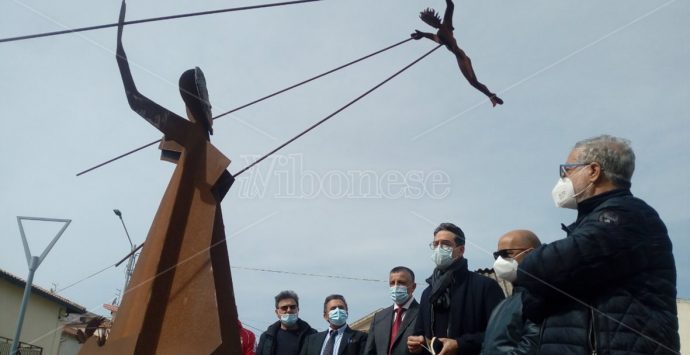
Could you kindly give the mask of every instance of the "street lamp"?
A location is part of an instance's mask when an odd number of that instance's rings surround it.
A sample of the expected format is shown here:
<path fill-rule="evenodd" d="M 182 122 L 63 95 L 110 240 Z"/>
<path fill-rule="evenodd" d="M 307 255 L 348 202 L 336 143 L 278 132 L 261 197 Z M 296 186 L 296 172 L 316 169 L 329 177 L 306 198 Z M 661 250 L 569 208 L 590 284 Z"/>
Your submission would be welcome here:
<path fill-rule="evenodd" d="M 136 246 L 132 241 L 130 237 L 127 229 L 123 219 L 121 211 L 118 209 L 114 209 L 113 211 L 120 220 L 131 248 L 126 270 L 125 272 L 126 274 L 125 282 L 123 290 L 123 296 L 126 291 L 129 281 L 133 272 L 134 262 L 135 257 L 134 253 Z"/>
<path fill-rule="evenodd" d="M 17 216 L 17 220 L 29 269 L 29 274 L 25 286 L 22 302 L 20 307 L 15 336 L 13 340 L 9 355 L 16 355 L 17 353 L 22 328 L 29 297 L 31 293 L 33 279 L 36 271 L 46 256 L 71 222 L 69 219 L 59 219 L 32 217 L 25 217 Z M 65 224 L 63 226 L 45 249 L 40 256 L 32 256 L 25 234 L 22 220 L 27 220 L 53 222 L 61 222 Z"/>

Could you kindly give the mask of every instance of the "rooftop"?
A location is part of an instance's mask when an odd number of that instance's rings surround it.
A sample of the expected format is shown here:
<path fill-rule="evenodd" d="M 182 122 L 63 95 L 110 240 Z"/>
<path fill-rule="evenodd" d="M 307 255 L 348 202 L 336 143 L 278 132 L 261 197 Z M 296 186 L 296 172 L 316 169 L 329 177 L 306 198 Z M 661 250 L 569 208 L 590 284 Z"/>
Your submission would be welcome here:
<path fill-rule="evenodd" d="M 69 300 L 41 287 L 36 285 L 32 285 L 32 293 L 41 296 L 66 308 L 67 313 L 73 313 L 82 314 L 86 312 L 86 308 Z M 0 269 L 0 279 L 4 279 L 11 283 L 16 285 L 22 288 L 26 288 L 26 280 L 23 279 L 4 270 Z"/>

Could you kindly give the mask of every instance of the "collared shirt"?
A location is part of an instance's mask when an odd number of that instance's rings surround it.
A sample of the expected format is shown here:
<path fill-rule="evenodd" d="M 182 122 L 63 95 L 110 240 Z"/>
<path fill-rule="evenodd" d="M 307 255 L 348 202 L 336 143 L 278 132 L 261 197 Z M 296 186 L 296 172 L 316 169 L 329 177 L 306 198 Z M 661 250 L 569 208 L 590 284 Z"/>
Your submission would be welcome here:
<path fill-rule="evenodd" d="M 411 304 L 414 300 L 414 297 L 410 297 L 402 306 L 398 306 L 400 305 L 394 303 L 393 315 L 392 324 L 395 322 L 395 313 L 397 312 L 398 308 L 402 307 L 404 310 L 402 314 L 402 317 L 401 322 L 403 321 Z"/>
<path fill-rule="evenodd" d="M 339 346 L 343 336 L 344 332 L 347 327 L 347 323 L 336 330 L 335 337 L 335 341 L 334 345 L 333 354 L 338 354 Z M 332 328 L 329 327 L 329 328 L 326 334 L 326 337 L 322 346 L 320 354 L 323 354 L 325 348 L 327 343 L 331 336 L 330 332 Z"/>

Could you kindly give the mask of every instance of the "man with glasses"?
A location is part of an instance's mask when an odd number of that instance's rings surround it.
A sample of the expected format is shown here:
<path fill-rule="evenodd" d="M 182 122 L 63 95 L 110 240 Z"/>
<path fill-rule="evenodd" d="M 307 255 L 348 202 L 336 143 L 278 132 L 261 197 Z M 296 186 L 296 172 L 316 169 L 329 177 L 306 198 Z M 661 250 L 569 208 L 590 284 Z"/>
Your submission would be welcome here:
<path fill-rule="evenodd" d="M 309 324 L 298 317 L 299 309 L 299 300 L 298 295 L 292 290 L 280 291 L 282 292 L 275 296 L 275 311 L 278 321 L 269 326 L 267 330 L 261 335 L 256 352 L 257 355 L 298 355 L 306 337 L 317 332 Z"/>
<path fill-rule="evenodd" d="M 493 311 L 486 331 L 481 355 L 526 354 L 536 354 L 539 336 L 539 325 L 523 318 L 521 290 L 520 286 L 514 285 L 512 294 L 499 304 Z M 528 230 L 514 230 L 503 235 L 498 242 L 498 250 L 493 253 L 495 261 L 493 270 L 496 276 L 511 283 L 515 281 L 519 264 L 527 254 L 539 247 L 541 243 L 535 234 Z"/>
<path fill-rule="evenodd" d="M 516 283 L 523 287 L 523 311 L 530 320 L 538 323 L 543 321 L 539 354 L 668 354 L 679 353 L 679 341 L 676 302 L 676 271 L 671 242 L 664 224 L 655 210 L 640 199 L 630 194 L 631 179 L 635 166 L 635 156 L 628 140 L 604 135 L 581 141 L 576 144 L 559 170 L 561 177 L 552 193 L 556 206 L 577 209 L 577 220 L 569 226 L 562 226 L 568 235 L 563 239 L 545 245 L 529 253 L 519 265 Z"/>
<path fill-rule="evenodd" d="M 408 337 L 407 343 L 409 352 L 416 354 L 424 352 L 447 355 L 460 354 L 480 354 L 484 333 L 492 310 L 504 297 L 502 290 L 494 280 L 468 270 L 467 260 L 463 257 L 465 249 L 465 236 L 462 230 L 452 223 L 442 223 L 435 229 L 433 242 L 429 245 L 432 249 L 432 259 L 436 265 L 433 275 L 426 280 L 429 285 L 423 292 L 420 301 L 420 307 L 413 336 Z"/>

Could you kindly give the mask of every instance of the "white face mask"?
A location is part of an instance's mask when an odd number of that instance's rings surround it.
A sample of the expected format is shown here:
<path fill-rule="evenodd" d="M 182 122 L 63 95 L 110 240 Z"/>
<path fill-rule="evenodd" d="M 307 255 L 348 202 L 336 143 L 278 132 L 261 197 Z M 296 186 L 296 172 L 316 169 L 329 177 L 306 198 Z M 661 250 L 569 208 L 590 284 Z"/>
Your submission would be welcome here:
<path fill-rule="evenodd" d="M 576 209 L 577 205 L 576 197 L 573 184 L 569 178 L 565 177 L 559 179 L 552 191 L 552 197 L 557 207 L 563 208 Z"/>
<path fill-rule="evenodd" d="M 507 281 L 512 282 L 516 280 L 517 276 L 518 262 L 512 258 L 504 258 L 500 256 L 495 260 L 493 267 L 494 271 L 498 277 Z"/>
<path fill-rule="evenodd" d="M 557 207 L 563 208 L 576 209 L 578 204 L 577 197 L 586 191 L 589 187 L 593 185 L 593 182 L 591 182 L 581 191 L 576 194 L 572 180 L 568 177 L 564 177 L 559 179 L 555 186 L 552 190 L 552 197 Z M 585 170 L 583 169 L 574 173 L 578 174 Z"/>

